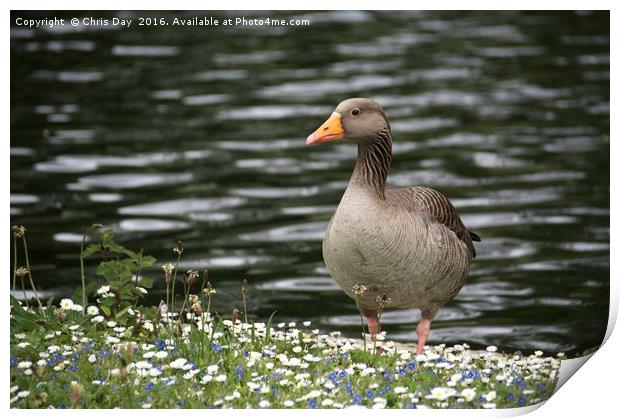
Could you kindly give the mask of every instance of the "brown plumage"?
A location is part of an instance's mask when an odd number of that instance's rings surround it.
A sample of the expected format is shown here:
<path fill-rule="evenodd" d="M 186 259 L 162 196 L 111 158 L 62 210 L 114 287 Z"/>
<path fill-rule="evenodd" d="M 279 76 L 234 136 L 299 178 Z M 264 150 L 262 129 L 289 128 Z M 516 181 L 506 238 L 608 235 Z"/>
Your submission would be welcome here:
<path fill-rule="evenodd" d="M 356 300 L 362 312 L 368 319 L 370 332 L 373 336 L 381 330 L 377 313 L 385 307 L 418 308 L 422 311 L 422 319 L 416 329 L 419 338 L 417 351 L 421 354 L 430 329 L 430 323 L 440 307 L 456 296 L 462 287 L 468 274 L 471 260 L 476 254 L 472 241 L 480 241 L 477 235 L 468 231 L 453 206 L 442 193 L 426 187 L 395 188 L 386 184 L 392 156 L 392 141 L 390 125 L 384 112 L 378 104 L 370 99 L 357 98 L 343 101 L 328 120 L 307 139 L 307 145 L 330 141 L 345 140 L 358 144 L 358 156 L 349 184 L 337 209 L 328 226 L 323 243 L 323 256 L 329 272 L 334 277 L 345 293 Z M 364 285 L 366 289 L 362 295 L 353 291 L 356 284 Z"/>

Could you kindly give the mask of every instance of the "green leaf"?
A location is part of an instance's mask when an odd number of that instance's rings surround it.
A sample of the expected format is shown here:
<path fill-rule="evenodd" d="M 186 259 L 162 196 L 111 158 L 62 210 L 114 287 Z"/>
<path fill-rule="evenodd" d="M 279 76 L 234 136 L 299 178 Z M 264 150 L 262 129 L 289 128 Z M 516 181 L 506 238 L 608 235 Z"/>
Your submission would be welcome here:
<path fill-rule="evenodd" d="M 104 314 L 108 317 L 111 317 L 111 311 L 109 307 L 107 306 L 101 305 L 100 308 Z"/>
<path fill-rule="evenodd" d="M 132 307 L 128 305 L 128 306 L 123 309 L 115 315 L 116 320 L 117 319 L 121 319 L 120 318 L 127 314 L 128 310 Z"/>
<path fill-rule="evenodd" d="M 113 242 L 114 235 L 114 231 L 110 229 L 102 232 L 101 236 L 104 247 L 106 247 Z"/>
<path fill-rule="evenodd" d="M 117 281 L 125 282 L 131 279 L 132 275 L 131 269 L 133 265 L 131 260 L 126 259 L 122 260 L 116 260 L 101 262 L 97 268 L 96 273 L 103 276 L 110 282 L 112 287 L 118 287 L 123 284 L 118 284 L 114 285 L 112 282 Z"/>
<path fill-rule="evenodd" d="M 154 281 L 154 279 L 152 278 L 146 277 L 142 277 L 139 282 L 140 286 L 144 287 L 145 288 L 152 288 Z"/>
<path fill-rule="evenodd" d="M 85 258 L 94 254 L 102 251 L 102 249 L 101 244 L 96 243 L 98 244 L 92 244 L 88 245 L 82 252 L 80 257 Z"/>
<path fill-rule="evenodd" d="M 153 266 L 156 262 L 156 258 L 155 258 L 152 256 L 144 256 L 140 261 L 140 267 L 143 268 L 147 268 Z"/>
<path fill-rule="evenodd" d="M 91 281 L 86 284 L 86 293 L 87 295 L 91 295 L 99 288 L 99 284 L 95 281 Z"/>
<path fill-rule="evenodd" d="M 122 246 L 115 243 L 111 243 L 106 247 L 112 252 L 117 253 L 124 254 L 135 260 L 139 259 L 136 253 Z"/>

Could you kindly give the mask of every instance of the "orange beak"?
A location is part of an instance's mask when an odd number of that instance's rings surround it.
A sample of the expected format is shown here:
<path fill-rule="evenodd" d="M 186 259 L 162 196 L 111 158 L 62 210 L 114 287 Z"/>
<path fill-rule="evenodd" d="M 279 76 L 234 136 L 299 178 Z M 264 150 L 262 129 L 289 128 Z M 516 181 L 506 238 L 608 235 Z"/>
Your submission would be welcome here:
<path fill-rule="evenodd" d="M 341 114 L 334 112 L 317 130 L 307 137 L 306 141 L 306 145 L 318 144 L 320 143 L 333 141 L 343 139 L 345 133 L 341 123 Z"/>

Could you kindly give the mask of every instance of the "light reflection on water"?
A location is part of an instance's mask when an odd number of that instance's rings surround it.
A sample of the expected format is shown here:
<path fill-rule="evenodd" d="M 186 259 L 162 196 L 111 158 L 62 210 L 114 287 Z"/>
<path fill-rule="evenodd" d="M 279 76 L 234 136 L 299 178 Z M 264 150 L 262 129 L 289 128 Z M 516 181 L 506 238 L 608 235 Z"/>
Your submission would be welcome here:
<path fill-rule="evenodd" d="M 390 182 L 398 187 L 420 184 L 438 188 L 452 199 L 466 223 L 483 238 L 467 284 L 456 299 L 439 312 L 430 341 L 528 350 L 581 351 L 599 344 L 606 328 L 609 274 L 609 14 L 487 12 L 483 13 L 417 12 L 410 13 L 335 11 L 289 14 L 314 21 L 311 27 L 189 31 L 184 29 L 120 31 L 89 28 L 27 30 L 11 28 L 11 222 L 26 225 L 33 236 L 30 241 L 33 269 L 46 295 L 65 295 L 79 284 L 77 253 L 84 228 L 95 222 L 116 228 L 123 243 L 155 255 L 163 263 L 172 259 L 171 249 L 179 238 L 186 248 L 181 269 L 207 269 L 218 290 L 215 308 L 226 315 L 239 301 L 239 281 L 250 279 L 250 315 L 266 319 L 275 309 L 281 319 L 311 319 L 319 327 L 338 328 L 353 336 L 360 330 L 355 307 L 326 273 L 321 254 L 322 235 L 348 181 L 357 150 L 350 144 L 305 148 L 304 139 L 347 96 L 371 96 L 382 104 L 391 120 L 395 142 Z M 387 311 L 382 318 L 391 337 L 414 341 L 415 310 Z M 164 288 L 159 287 L 150 298 L 157 303 Z"/>

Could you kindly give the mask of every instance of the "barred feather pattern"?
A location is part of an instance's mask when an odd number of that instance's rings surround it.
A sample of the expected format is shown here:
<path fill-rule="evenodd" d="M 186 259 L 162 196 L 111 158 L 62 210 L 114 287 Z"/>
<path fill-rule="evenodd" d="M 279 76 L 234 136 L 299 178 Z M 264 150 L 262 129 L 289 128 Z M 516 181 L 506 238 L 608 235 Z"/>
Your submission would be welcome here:
<path fill-rule="evenodd" d="M 390 168 L 392 157 L 392 144 L 391 135 L 388 126 L 378 132 L 376 138 L 370 141 L 358 144 L 358 156 L 356 165 L 351 180 L 352 183 L 372 188 L 375 192 L 383 198 L 385 198 L 386 179 Z"/>
<path fill-rule="evenodd" d="M 442 193 L 430 188 L 419 186 L 407 188 L 389 188 L 385 191 L 387 200 L 401 206 L 409 211 L 425 212 L 431 215 L 440 223 L 444 225 L 454 232 L 459 239 L 466 245 L 472 257 L 476 257 L 476 253 L 469 230 L 465 227 L 456 210 L 449 200 Z"/>

